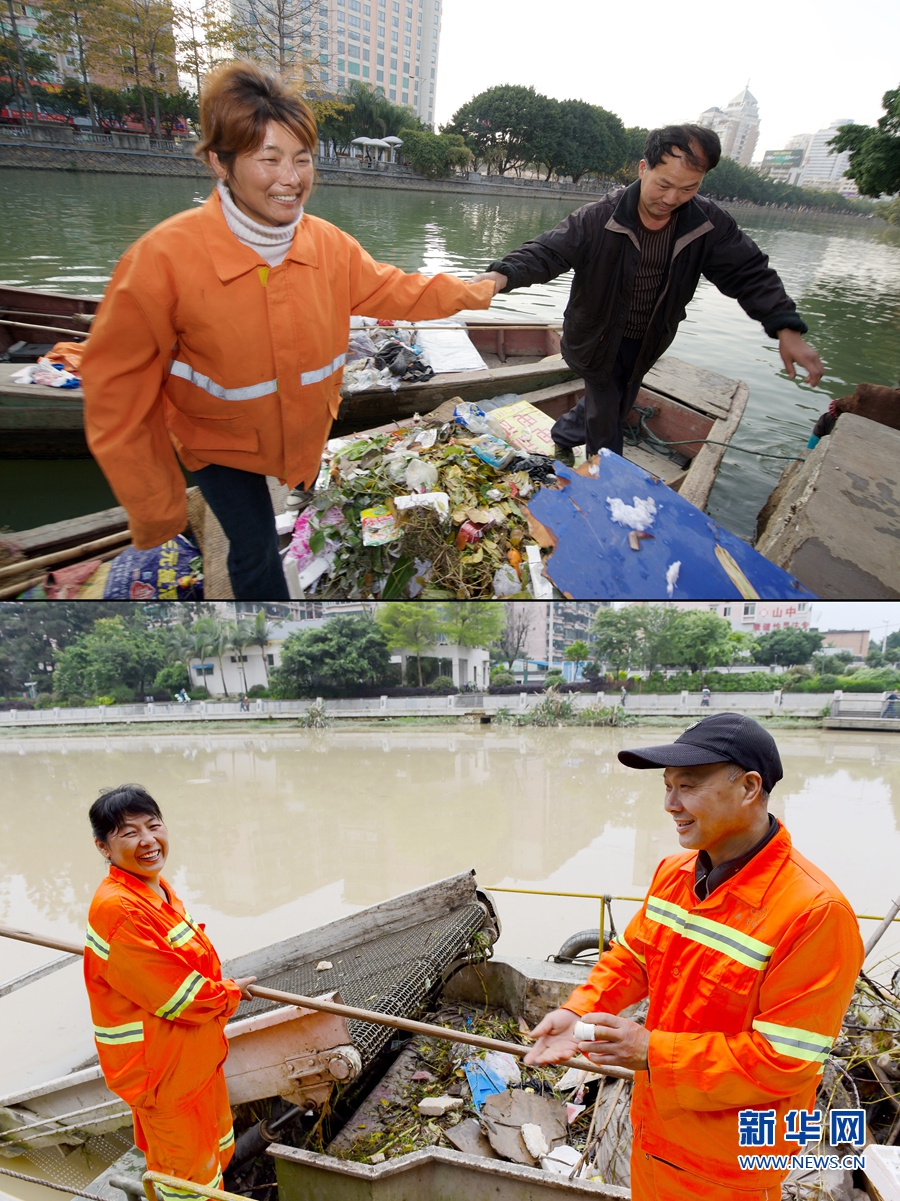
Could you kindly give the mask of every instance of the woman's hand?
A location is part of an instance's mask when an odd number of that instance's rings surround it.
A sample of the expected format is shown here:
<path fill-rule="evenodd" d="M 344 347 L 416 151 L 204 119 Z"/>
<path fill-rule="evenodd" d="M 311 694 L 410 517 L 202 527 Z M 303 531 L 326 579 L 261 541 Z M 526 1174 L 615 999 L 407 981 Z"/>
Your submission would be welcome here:
<path fill-rule="evenodd" d="M 252 995 L 248 990 L 249 986 L 257 980 L 256 976 L 234 979 L 233 982 L 240 990 L 242 998 L 248 1000 L 252 999 Z"/>
<path fill-rule="evenodd" d="M 487 281 L 491 281 L 494 286 L 494 297 L 508 284 L 508 277 L 501 273 L 492 271 L 477 275 L 468 281 L 470 283 L 477 283 Z"/>

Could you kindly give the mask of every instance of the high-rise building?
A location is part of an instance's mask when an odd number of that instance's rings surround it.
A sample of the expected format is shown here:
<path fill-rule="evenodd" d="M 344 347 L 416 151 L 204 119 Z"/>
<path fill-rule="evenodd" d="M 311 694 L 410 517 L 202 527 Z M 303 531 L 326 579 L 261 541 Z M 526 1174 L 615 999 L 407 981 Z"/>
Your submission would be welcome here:
<path fill-rule="evenodd" d="M 750 165 L 759 134 L 759 123 L 758 102 L 749 91 L 749 84 L 727 104 L 724 110 L 714 106 L 700 114 L 696 122 L 712 129 L 719 135 L 722 146 L 722 154 L 744 166 Z"/>
<path fill-rule="evenodd" d="M 850 157 L 849 152 L 834 153 L 828 144 L 837 134 L 839 126 L 853 123 L 852 118 L 841 118 L 833 121 L 827 128 L 821 129 L 811 137 L 799 180 L 801 186 L 826 191 L 837 191 L 847 195 L 858 194 L 855 182 L 843 176 L 849 165 Z"/>
<path fill-rule="evenodd" d="M 433 126 L 442 10 L 441 0 L 319 0 L 314 50 L 314 76 L 317 70 L 319 87 L 339 93 L 355 80 L 383 89 L 389 101 L 410 107 L 423 122 Z"/>

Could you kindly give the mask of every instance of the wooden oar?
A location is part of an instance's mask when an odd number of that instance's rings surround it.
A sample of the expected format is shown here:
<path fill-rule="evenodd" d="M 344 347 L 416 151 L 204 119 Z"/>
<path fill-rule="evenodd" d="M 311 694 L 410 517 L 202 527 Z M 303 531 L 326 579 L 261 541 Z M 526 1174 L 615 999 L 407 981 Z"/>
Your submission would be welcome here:
<path fill-rule="evenodd" d="M 467 1032 L 350 1006 L 320 998 L 293 994 L 250 984 L 247 990 L 253 997 L 330 1013 L 349 1018 L 386 1026 L 429 1037 L 436 1037 L 522 1057 L 527 1054 L 529 1047 L 493 1039 Z M 84 954 L 84 947 L 63 940 L 47 938 L 5 926 L 0 926 L 0 936 L 77 954 Z M 629 1080 L 634 1077 L 631 1069 L 595 1064 L 585 1057 L 578 1056 L 561 1062 L 560 1066 L 564 1066 Z"/>

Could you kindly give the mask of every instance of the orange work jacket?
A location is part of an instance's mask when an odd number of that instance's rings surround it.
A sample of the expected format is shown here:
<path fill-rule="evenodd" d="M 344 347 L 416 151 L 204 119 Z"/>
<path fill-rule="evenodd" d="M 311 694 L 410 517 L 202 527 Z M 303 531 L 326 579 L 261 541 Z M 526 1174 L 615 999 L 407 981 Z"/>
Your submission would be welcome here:
<path fill-rule="evenodd" d="M 133 875 L 112 866 L 91 902 L 85 941 L 84 970 L 100 1064 L 108 1087 L 134 1108 L 176 1110 L 183 1108 L 211 1081 L 228 1054 L 224 1023 L 240 1004 L 240 992 L 232 980 L 222 980 L 220 961 L 202 925 L 192 918 L 167 882 L 162 882 L 171 899 L 169 904 Z"/>
<path fill-rule="evenodd" d="M 314 484 L 333 418 L 337 415 L 352 314 L 398 319 L 436 319 L 469 308 L 488 308 L 493 294 L 491 282 L 469 285 L 448 274 L 425 277 L 376 262 L 354 239 L 330 223 L 304 214 L 284 262 L 271 268 L 229 230 L 216 192 L 202 206 L 173 216 L 141 237 L 121 259 L 94 320 L 82 363 L 86 438 L 118 500 L 127 509 L 134 545 L 145 550 L 177 535 L 186 525 L 185 482 L 177 459 L 191 472 L 212 463 L 277 477 L 291 486 Z"/>
<path fill-rule="evenodd" d="M 741 1171 L 738 1154 L 803 1154 L 803 1147 L 784 1141 L 784 1116 L 790 1109 L 811 1110 L 825 1059 L 838 1033 L 864 957 L 854 911 L 832 882 L 795 850 L 784 826 L 741 871 L 699 902 L 693 891 L 696 852 L 674 855 L 660 863 L 642 908 L 563 1007 L 582 1015 L 593 1012 L 617 1012 L 648 995 L 649 1072 L 636 1072 L 632 1106 L 633 1133 L 644 1151 L 709 1180 L 747 1190 L 773 1187 L 788 1173 L 777 1170 Z M 776 1109 L 776 1141 L 773 1147 L 739 1147 L 739 1109 Z"/>

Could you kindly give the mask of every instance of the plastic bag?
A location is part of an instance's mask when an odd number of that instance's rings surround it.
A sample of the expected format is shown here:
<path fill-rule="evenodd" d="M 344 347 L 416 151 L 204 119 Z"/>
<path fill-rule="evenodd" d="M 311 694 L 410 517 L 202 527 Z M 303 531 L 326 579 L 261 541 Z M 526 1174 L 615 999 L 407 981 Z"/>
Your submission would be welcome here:
<path fill-rule="evenodd" d="M 493 592 L 495 598 L 502 598 L 516 594 L 522 590 L 522 586 L 515 568 L 508 563 L 499 567 L 493 576 Z"/>
<path fill-rule="evenodd" d="M 521 1084 L 521 1071 L 518 1062 L 514 1056 L 506 1052 L 488 1051 L 484 1056 L 484 1062 L 488 1069 L 510 1086 Z"/>
<path fill-rule="evenodd" d="M 433 490 L 438 481 L 438 471 L 435 465 L 424 461 L 418 458 L 414 458 L 409 463 L 405 472 L 405 479 L 406 485 L 411 491 L 425 493 Z"/>
<path fill-rule="evenodd" d="M 472 444 L 472 449 L 478 457 L 489 465 L 498 469 L 506 466 L 517 456 L 517 452 L 504 441 L 491 434 L 481 434 Z"/>
<path fill-rule="evenodd" d="M 188 600 L 203 599 L 202 562 L 198 546 L 183 534 L 149 550 L 138 550 L 132 546 L 112 560 L 103 595 L 104 600 Z"/>
<path fill-rule="evenodd" d="M 387 506 L 379 504 L 361 511 L 362 541 L 364 546 L 382 546 L 391 542 L 399 535 L 399 529 L 395 516 Z"/>
<path fill-rule="evenodd" d="M 449 495 L 444 492 L 427 492 L 425 493 L 418 493 L 408 496 L 398 496 L 394 497 L 395 508 L 400 511 L 416 508 L 433 508 L 438 514 L 442 522 L 449 519 Z"/>

